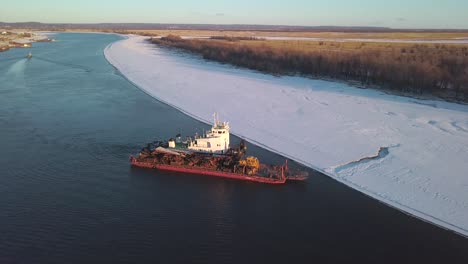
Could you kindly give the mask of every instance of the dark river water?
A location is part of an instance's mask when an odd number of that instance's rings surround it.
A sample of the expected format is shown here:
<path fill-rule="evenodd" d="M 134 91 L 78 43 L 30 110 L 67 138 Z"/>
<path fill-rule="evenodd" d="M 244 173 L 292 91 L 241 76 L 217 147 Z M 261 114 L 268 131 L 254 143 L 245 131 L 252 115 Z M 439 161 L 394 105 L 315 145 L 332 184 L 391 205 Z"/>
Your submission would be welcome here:
<path fill-rule="evenodd" d="M 56 43 L 36 43 L 31 50 L 15 49 L 0 54 L 0 263 L 302 263 L 347 262 L 372 263 L 468 263 L 468 239 L 419 220 L 384 205 L 325 176 L 309 170 L 311 176 L 306 182 L 276 186 L 134 168 L 129 167 L 128 158 L 149 141 L 170 138 L 180 131 L 189 135 L 209 127 L 154 99 L 127 82 L 105 59 L 102 51 L 108 44 L 121 38 L 114 35 L 86 34 L 58 34 Z M 282 163 L 282 157 L 249 144 L 249 153 L 268 163 Z M 30 50 L 34 57 L 29 60 L 24 58 Z"/>

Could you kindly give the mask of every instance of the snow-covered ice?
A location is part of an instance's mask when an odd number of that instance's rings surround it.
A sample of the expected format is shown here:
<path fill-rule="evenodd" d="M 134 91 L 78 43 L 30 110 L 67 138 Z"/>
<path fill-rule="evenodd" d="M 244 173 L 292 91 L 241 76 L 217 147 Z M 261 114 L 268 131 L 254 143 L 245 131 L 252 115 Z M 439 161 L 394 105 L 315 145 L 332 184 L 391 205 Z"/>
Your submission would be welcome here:
<path fill-rule="evenodd" d="M 468 106 L 440 101 L 421 100 L 385 94 L 375 90 L 354 88 L 343 83 L 309 79 L 300 77 L 276 77 L 203 60 L 197 57 L 163 49 L 144 41 L 144 37 L 131 36 L 108 46 L 105 51 L 105 58 L 133 83 L 152 96 L 177 108 L 202 121 L 210 122 L 213 112 L 218 112 L 222 118 L 230 121 L 233 133 L 322 172 L 347 185 L 399 209 L 416 216 L 467 236 L 468 232 Z"/>

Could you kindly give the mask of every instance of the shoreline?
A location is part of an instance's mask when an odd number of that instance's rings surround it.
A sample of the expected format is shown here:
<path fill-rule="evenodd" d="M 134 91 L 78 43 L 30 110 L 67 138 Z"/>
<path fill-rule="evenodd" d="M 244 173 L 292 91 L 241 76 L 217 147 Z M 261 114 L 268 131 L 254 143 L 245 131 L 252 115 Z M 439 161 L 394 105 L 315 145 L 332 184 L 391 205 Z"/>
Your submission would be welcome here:
<path fill-rule="evenodd" d="M 462 236 L 467 237 L 468 235 L 468 230 L 431 215 L 392 199 L 383 197 L 379 193 L 366 188 L 350 181 L 345 177 L 341 177 L 333 174 L 325 169 L 322 168 L 300 158 L 278 150 L 263 143 L 259 142 L 253 138 L 245 136 L 241 133 L 234 131 L 233 134 L 249 141 L 254 144 L 294 160 L 304 165 L 320 172 L 356 190 L 381 202 L 413 216 L 441 227 L 452 231 Z M 208 124 L 209 120 L 176 105 L 162 98 L 157 96 L 149 90 L 135 82 L 136 81 L 122 72 L 122 67 L 110 54 L 110 50 L 113 46 L 121 41 L 127 40 L 131 37 L 126 37 L 125 39 L 114 42 L 105 48 L 104 53 L 106 60 L 118 70 L 120 74 L 135 86 L 152 97 L 196 119 Z"/>
<path fill-rule="evenodd" d="M 33 45 L 33 43 L 46 42 L 52 42 L 56 41 L 48 36 L 53 34 L 50 34 L 46 32 L 38 31 L 28 31 L 22 32 L 8 31 L 2 31 L 0 37 L 0 52 L 5 52 L 11 49 L 16 48 L 31 48 Z M 2 42 L 2 36 L 4 39 Z"/>

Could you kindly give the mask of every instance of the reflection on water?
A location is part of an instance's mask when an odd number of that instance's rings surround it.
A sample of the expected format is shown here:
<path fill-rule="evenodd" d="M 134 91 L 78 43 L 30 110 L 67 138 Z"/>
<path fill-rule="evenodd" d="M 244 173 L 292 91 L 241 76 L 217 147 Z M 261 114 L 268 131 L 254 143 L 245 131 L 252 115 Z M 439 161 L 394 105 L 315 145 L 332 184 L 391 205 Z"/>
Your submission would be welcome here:
<path fill-rule="evenodd" d="M 32 49 L 33 56 L 30 60 L 24 59 L 29 50 L 15 49 L 0 54 L 0 241 L 0 263 L 78 263 L 95 262 L 180 263 L 194 262 L 233 263 L 282 263 L 341 262 L 358 259 L 362 262 L 436 261 L 441 262 L 468 261 L 466 240 L 389 208 L 313 171 L 308 182 L 273 186 L 200 176 L 161 172 L 129 167 L 128 157 L 152 140 L 169 138 L 180 131 L 189 135 L 209 127 L 154 100 L 127 82 L 102 56 L 102 50 L 119 36 L 90 34 L 58 34 L 56 43 L 36 43 Z M 282 164 L 284 158 L 249 144 L 249 153 L 268 163 Z M 232 142 L 236 143 L 240 140 L 233 137 Z"/>

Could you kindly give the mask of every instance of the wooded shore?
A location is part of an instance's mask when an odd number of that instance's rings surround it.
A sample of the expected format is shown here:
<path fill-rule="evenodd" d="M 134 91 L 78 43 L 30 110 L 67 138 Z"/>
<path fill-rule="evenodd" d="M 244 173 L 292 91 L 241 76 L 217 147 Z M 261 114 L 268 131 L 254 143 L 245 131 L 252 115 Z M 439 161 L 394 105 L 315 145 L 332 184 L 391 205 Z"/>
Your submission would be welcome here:
<path fill-rule="evenodd" d="M 319 41 L 283 41 L 215 36 L 208 39 L 186 39 L 173 35 L 159 38 L 152 38 L 151 42 L 162 46 L 176 48 L 202 55 L 204 58 L 277 75 L 292 75 L 297 74 L 315 77 L 321 77 L 358 82 L 362 85 L 417 95 L 430 95 L 450 100 L 468 102 L 468 45 L 396 43 L 354 43 Z"/>

